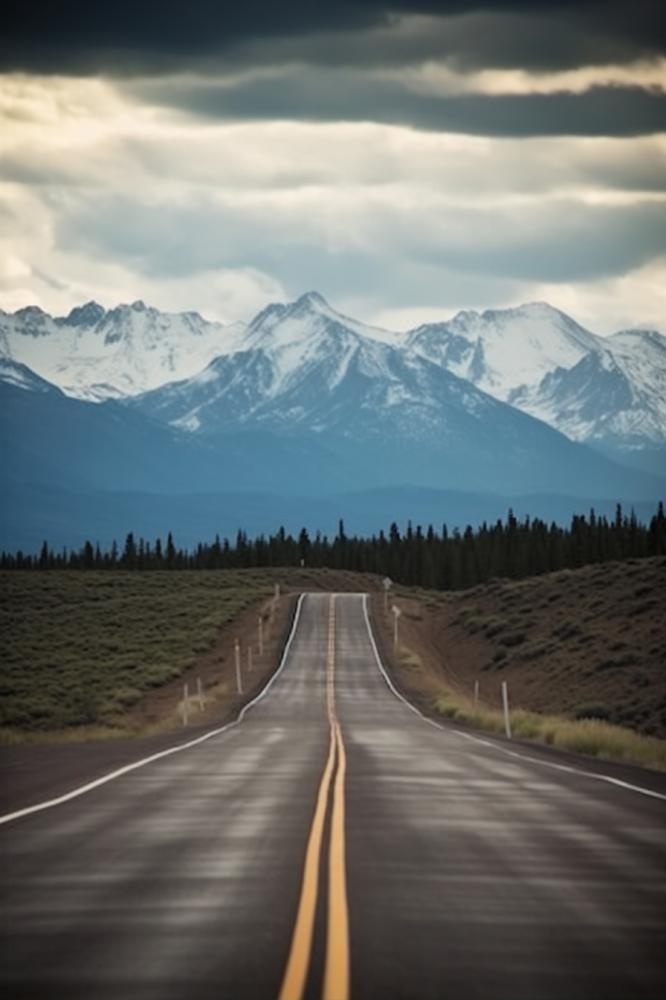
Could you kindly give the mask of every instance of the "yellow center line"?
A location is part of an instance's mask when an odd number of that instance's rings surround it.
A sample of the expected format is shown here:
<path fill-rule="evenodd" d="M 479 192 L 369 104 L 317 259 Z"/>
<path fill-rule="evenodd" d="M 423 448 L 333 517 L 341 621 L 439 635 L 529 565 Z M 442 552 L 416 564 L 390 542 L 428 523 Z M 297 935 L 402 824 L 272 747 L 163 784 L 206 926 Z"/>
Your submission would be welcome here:
<path fill-rule="evenodd" d="M 345 815 L 344 790 L 346 759 L 340 726 L 335 713 L 335 598 L 332 594 L 329 602 L 326 693 L 330 736 L 328 756 L 320 784 L 306 851 L 301 892 L 288 960 L 278 1000 L 302 1000 L 310 961 L 319 881 L 319 872 L 324 823 L 328 798 L 337 758 L 337 768 L 333 790 L 329 858 L 329 885 L 323 1000 L 349 1000 L 349 948 L 345 858 Z"/>
<path fill-rule="evenodd" d="M 334 726 L 338 753 L 338 766 L 334 785 L 329 862 L 329 886 L 327 944 L 323 994 L 324 1000 L 347 1000 L 349 993 L 349 930 L 345 858 L 345 813 L 344 790 L 346 759 L 340 727 L 337 719 Z"/>
<path fill-rule="evenodd" d="M 310 958 L 319 878 L 319 864 L 326 807 L 335 760 L 336 745 L 333 731 L 331 731 L 328 757 L 322 777 L 318 793 L 315 811 L 306 850 L 301 892 L 288 961 L 279 995 L 279 1000 L 302 1000 Z"/>

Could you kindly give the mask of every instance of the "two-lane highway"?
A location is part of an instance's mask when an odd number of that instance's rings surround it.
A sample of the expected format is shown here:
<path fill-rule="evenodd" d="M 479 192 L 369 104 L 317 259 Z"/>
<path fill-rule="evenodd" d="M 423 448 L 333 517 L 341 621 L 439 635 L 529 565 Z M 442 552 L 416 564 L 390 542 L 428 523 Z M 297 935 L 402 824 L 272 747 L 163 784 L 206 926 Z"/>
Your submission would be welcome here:
<path fill-rule="evenodd" d="M 378 663 L 362 595 L 309 595 L 303 599 L 283 667 L 268 692 L 239 723 L 187 749 L 154 760 L 61 803 L 0 824 L 3 913 L 3 982 L 12 998 L 235 998 L 390 1000 L 396 998 L 656 998 L 666 994 L 664 923 L 666 908 L 666 795 L 646 788 L 615 785 L 580 770 L 553 767 L 551 761 L 425 722 L 391 691 Z"/>

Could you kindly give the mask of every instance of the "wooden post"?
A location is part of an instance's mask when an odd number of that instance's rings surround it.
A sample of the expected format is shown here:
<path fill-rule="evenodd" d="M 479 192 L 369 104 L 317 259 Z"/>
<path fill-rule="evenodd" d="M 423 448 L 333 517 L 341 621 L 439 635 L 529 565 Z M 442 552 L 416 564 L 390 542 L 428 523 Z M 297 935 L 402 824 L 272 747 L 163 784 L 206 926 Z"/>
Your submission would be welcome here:
<path fill-rule="evenodd" d="M 398 622 L 401 612 L 399 608 L 395 605 L 391 608 L 394 616 L 394 649 L 397 653 L 398 648 L 399 636 Z"/>
<path fill-rule="evenodd" d="M 248 646 L 247 651 L 247 668 L 248 672 L 251 672 L 253 668 L 253 651 L 251 646 Z"/>
<path fill-rule="evenodd" d="M 478 708 L 479 698 L 479 681 L 475 679 L 474 686 L 474 706 L 475 712 Z"/>
<path fill-rule="evenodd" d="M 203 712 L 205 705 L 205 699 L 201 677 L 197 677 L 197 695 L 199 706 L 199 710 Z"/>
<path fill-rule="evenodd" d="M 182 713 L 183 715 L 183 726 L 187 726 L 189 719 L 189 690 L 188 685 L 189 684 L 185 683 L 183 689 Z"/>
<path fill-rule="evenodd" d="M 236 674 L 237 692 L 240 696 L 243 694 L 241 670 L 241 662 L 240 643 L 237 638 L 235 641 L 235 662 Z"/>
<path fill-rule="evenodd" d="M 384 611 L 385 615 L 388 615 L 389 609 L 389 590 L 391 589 L 392 583 L 391 579 L 389 577 L 385 577 L 382 581 L 384 592 Z"/>
<path fill-rule="evenodd" d="M 259 655 L 263 657 L 263 619 L 261 614 L 258 619 L 258 647 Z"/>
<path fill-rule="evenodd" d="M 506 735 L 508 739 L 512 738 L 509 704 L 507 682 L 503 681 L 501 686 L 502 690 L 502 695 L 505 729 Z"/>

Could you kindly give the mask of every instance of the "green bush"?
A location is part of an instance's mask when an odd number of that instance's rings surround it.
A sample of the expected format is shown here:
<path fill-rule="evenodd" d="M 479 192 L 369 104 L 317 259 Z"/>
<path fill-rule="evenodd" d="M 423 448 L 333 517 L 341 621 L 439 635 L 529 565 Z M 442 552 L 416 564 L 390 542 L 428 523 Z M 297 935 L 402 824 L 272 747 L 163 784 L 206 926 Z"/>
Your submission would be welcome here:
<path fill-rule="evenodd" d="M 600 705 L 583 705 L 575 710 L 574 715 L 575 719 L 595 719 L 609 721 L 611 717 L 611 712 L 606 706 Z"/>

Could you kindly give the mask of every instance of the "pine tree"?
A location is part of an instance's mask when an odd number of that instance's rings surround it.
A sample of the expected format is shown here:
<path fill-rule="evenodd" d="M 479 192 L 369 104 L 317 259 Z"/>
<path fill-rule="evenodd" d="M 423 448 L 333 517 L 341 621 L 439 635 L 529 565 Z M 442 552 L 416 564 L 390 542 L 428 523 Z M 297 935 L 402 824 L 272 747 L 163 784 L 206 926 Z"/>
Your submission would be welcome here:
<path fill-rule="evenodd" d="M 176 562 L 176 552 L 172 534 L 170 531 L 167 538 L 166 553 L 166 561 L 168 569 L 174 569 Z"/>

